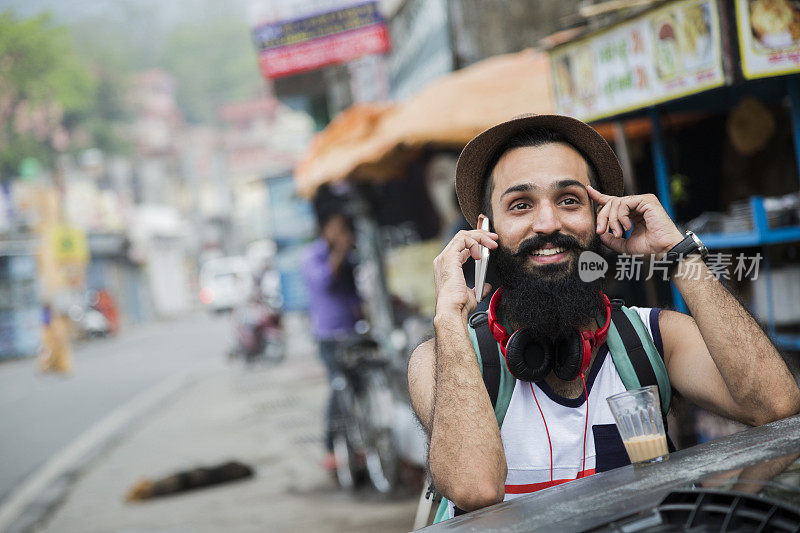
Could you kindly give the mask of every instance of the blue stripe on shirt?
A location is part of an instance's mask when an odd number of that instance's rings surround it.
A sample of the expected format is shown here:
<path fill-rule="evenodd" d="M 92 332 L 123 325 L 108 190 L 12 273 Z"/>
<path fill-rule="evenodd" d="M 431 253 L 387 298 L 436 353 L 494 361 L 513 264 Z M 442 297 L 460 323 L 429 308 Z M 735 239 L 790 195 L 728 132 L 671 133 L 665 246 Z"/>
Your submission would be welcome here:
<path fill-rule="evenodd" d="M 664 358 L 663 344 L 658 320 L 661 308 L 652 308 L 650 312 L 649 319 L 650 327 L 654 344 L 662 358 Z"/>

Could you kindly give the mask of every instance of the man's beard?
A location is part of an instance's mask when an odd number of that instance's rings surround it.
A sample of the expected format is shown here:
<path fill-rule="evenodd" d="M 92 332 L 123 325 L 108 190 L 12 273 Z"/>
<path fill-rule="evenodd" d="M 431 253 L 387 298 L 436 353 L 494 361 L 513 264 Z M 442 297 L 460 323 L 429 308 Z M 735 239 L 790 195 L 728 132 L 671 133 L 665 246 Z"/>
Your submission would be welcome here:
<path fill-rule="evenodd" d="M 493 253 L 496 259 L 498 278 L 504 289 L 502 300 L 502 310 L 514 329 L 525 327 L 531 328 L 536 336 L 555 339 L 589 323 L 605 307 L 600 293 L 604 288 L 604 278 L 586 283 L 578 277 L 578 255 L 586 250 L 601 253 L 601 241 L 597 235 L 584 248 L 576 238 L 559 233 L 549 235 L 533 237 L 522 242 L 516 254 L 501 244 Z M 530 253 L 548 244 L 567 249 L 572 257 L 565 261 L 546 264 L 532 264 Z"/>

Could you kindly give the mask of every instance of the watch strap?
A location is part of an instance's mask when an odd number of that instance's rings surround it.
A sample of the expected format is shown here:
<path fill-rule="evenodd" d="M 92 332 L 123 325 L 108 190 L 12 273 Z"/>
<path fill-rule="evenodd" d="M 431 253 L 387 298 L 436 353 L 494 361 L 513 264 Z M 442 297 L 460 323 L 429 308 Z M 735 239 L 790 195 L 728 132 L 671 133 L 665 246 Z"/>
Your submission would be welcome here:
<path fill-rule="evenodd" d="M 665 258 L 669 262 L 673 264 L 678 262 L 686 256 L 695 253 L 700 253 L 700 248 L 697 243 L 691 235 L 687 235 L 686 237 L 667 252 Z"/>
<path fill-rule="evenodd" d="M 691 231 L 687 231 L 686 236 L 682 241 L 677 244 L 666 253 L 662 261 L 668 264 L 668 271 L 670 275 L 674 272 L 676 266 L 689 255 L 694 254 L 698 254 L 704 261 L 708 252 L 703 244 Z"/>

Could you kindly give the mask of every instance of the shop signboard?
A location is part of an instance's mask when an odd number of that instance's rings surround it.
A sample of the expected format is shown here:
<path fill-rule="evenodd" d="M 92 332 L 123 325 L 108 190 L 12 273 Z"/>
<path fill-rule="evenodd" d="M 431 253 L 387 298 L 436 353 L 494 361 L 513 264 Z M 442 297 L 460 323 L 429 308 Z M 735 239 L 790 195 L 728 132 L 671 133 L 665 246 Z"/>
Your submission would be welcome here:
<path fill-rule="evenodd" d="M 314 238 L 316 234 L 316 222 L 311 203 L 297 196 L 294 179 L 290 176 L 284 176 L 266 179 L 269 197 L 269 208 L 271 216 L 272 238 L 279 244 L 284 242 L 307 241 Z"/>
<path fill-rule="evenodd" d="M 86 233 L 77 228 L 63 225 L 54 228 L 50 231 L 49 238 L 53 256 L 59 264 L 86 264 L 89 260 L 89 247 Z"/>
<path fill-rule="evenodd" d="M 302 262 L 308 242 L 316 236 L 316 220 L 310 202 L 298 197 L 296 193 L 294 179 L 290 176 L 268 178 L 267 183 L 269 194 L 269 210 L 272 216 L 272 237 L 278 245 L 275 267 L 280 276 L 284 310 L 299 311 L 307 309 L 308 297 L 302 275 Z"/>
<path fill-rule="evenodd" d="M 343 63 L 354 60 L 365 55 L 385 53 L 390 47 L 388 30 L 384 19 L 378 8 L 378 2 L 370 1 L 347 6 L 337 10 L 312 15 L 292 20 L 284 20 L 263 24 L 253 29 L 253 36 L 259 55 L 259 63 L 262 73 L 266 78 L 273 79 L 288 76 L 334 64 Z"/>
<path fill-rule="evenodd" d="M 302 273 L 303 261 L 308 245 L 299 244 L 285 245 L 279 248 L 274 265 L 280 276 L 281 295 L 283 302 L 282 308 L 286 311 L 304 311 L 308 309 L 309 299 Z"/>
<path fill-rule="evenodd" d="M 557 112 L 589 121 L 619 114 L 720 86 L 725 83 L 722 55 L 720 24 L 717 0 L 683 0 L 646 13 L 635 19 L 623 22 L 600 33 L 566 44 L 550 51 Z"/>
<path fill-rule="evenodd" d="M 736 0 L 736 14 L 743 75 L 749 79 L 781 75 L 800 72 L 800 2 L 791 0 Z"/>

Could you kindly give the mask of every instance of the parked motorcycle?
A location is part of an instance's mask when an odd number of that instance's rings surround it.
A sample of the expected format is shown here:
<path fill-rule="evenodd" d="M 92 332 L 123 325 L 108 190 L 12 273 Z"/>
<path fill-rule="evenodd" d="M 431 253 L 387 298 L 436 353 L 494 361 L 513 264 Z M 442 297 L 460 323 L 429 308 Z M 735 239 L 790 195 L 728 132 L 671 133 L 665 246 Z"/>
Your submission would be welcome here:
<path fill-rule="evenodd" d="M 113 332 L 111 322 L 103 311 L 104 309 L 98 296 L 98 291 L 93 290 L 89 290 L 77 296 L 68 309 L 68 315 L 77 328 L 77 330 L 82 338 L 96 338 L 105 337 Z"/>
<path fill-rule="evenodd" d="M 234 331 L 234 345 L 229 354 L 230 358 L 242 357 L 246 363 L 253 363 L 260 360 L 273 363 L 277 363 L 283 360 L 286 354 L 285 337 L 278 305 L 261 296 L 251 299 L 234 309 L 232 316 L 232 320 Z"/>

